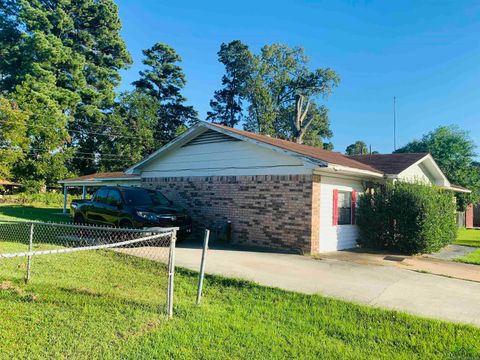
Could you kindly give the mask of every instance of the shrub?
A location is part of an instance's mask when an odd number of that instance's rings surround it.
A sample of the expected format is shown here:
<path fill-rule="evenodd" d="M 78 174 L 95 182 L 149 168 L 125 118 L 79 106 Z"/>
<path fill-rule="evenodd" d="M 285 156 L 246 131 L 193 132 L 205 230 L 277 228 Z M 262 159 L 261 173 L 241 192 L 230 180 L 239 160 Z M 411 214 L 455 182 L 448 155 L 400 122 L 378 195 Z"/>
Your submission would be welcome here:
<path fill-rule="evenodd" d="M 30 193 L 24 192 L 12 195 L 5 195 L 0 198 L 0 203 L 11 204 L 19 204 L 39 206 L 56 207 L 63 207 L 63 194 L 59 193 L 52 192 L 38 193 Z"/>
<path fill-rule="evenodd" d="M 357 214 L 360 233 L 359 244 L 363 247 L 400 252 L 405 254 L 428 253 L 436 251 L 455 240 L 457 228 L 455 221 L 455 206 L 452 193 L 428 185 L 397 182 L 395 185 L 389 185 L 376 188 L 373 194 L 366 194 L 359 199 Z"/>

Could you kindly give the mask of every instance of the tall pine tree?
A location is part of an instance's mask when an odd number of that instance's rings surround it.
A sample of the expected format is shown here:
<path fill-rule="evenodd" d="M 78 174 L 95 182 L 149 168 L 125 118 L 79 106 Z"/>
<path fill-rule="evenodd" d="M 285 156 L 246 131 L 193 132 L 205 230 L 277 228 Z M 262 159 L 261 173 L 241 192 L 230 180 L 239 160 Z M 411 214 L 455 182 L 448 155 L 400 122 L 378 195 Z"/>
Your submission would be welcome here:
<path fill-rule="evenodd" d="M 158 114 L 158 119 L 155 132 L 156 146 L 161 146 L 173 139 L 178 133 L 179 128 L 189 125 L 198 121 L 198 114 L 192 106 L 185 105 L 186 99 L 181 92 L 186 84 L 185 76 L 182 69 L 178 64 L 181 60 L 181 58 L 174 49 L 167 45 L 161 43 L 157 43 L 150 48 L 143 51 L 145 57 L 143 63 L 147 68 L 140 72 L 140 79 L 133 83 L 137 90 L 152 97 L 157 100 L 159 105 Z"/>
<path fill-rule="evenodd" d="M 209 102 L 212 110 L 207 113 L 207 120 L 227 126 L 233 127 L 241 121 L 242 117 L 242 100 L 245 95 L 245 87 L 249 77 L 253 69 L 253 56 L 246 45 L 239 41 L 238 39 L 227 44 L 223 42 L 218 53 L 218 59 L 225 67 L 225 73 L 222 78 L 223 89 L 215 91 L 214 99 Z"/>
<path fill-rule="evenodd" d="M 96 170 L 96 156 L 88 154 L 96 153 L 100 142 L 106 138 L 102 135 L 92 136 L 92 133 L 102 134 L 104 121 L 114 102 L 115 96 L 114 88 L 120 81 L 119 70 L 126 67 L 131 61 L 125 45 L 119 34 L 121 28 L 116 5 L 112 0 L 64 0 L 60 1 L 38 0 L 0 0 L 0 52 L 2 56 L 0 63 L 0 91 L 16 100 L 20 108 L 30 113 L 27 130 L 30 141 L 29 153 L 24 162 L 17 164 L 16 172 L 19 177 L 34 179 L 54 184 L 67 174 L 66 161 L 71 160 L 70 169 L 80 173 Z"/>

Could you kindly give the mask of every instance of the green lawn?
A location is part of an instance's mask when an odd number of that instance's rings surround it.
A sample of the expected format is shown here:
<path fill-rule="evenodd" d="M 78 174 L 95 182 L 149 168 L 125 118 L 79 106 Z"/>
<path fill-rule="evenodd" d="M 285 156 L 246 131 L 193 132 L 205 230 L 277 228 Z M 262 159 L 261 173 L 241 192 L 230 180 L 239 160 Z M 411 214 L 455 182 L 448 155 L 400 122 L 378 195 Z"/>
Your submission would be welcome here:
<path fill-rule="evenodd" d="M 480 358 L 480 328 L 424 319 L 397 312 L 376 309 L 314 295 L 305 295 L 258 286 L 250 282 L 207 276 L 203 301 L 200 307 L 194 305 L 198 274 L 177 268 L 175 283 L 175 314 L 173 320 L 167 321 L 164 315 L 166 272 L 162 264 L 108 251 L 98 251 L 39 257 L 33 257 L 32 279 L 27 286 L 22 283 L 27 261 L 23 258 L 0 260 L 0 359 L 25 358 L 31 359 L 60 358 L 70 359 L 97 358 L 162 359 L 167 358 L 190 359 L 266 359 L 274 358 L 379 359 L 443 358 L 448 359 Z M 15 251 L 23 245 L 2 241 L 0 245 L 0 252 Z"/>
<path fill-rule="evenodd" d="M 62 208 L 46 208 L 30 206 L 20 205 L 6 205 L 2 204 L 0 207 L 0 219 L 21 220 L 33 220 L 55 222 L 67 222 L 71 221 L 70 217 L 62 214 Z"/>
<path fill-rule="evenodd" d="M 476 247 L 480 247 L 480 230 L 476 229 L 459 229 L 457 239 L 454 244 Z M 480 265 L 480 249 L 461 257 L 456 258 L 455 261 L 471 264 Z"/>
<path fill-rule="evenodd" d="M 480 265 L 480 249 L 461 257 L 455 259 L 455 261 L 457 261 L 470 264 Z"/>
<path fill-rule="evenodd" d="M 200 308 L 194 305 L 197 277 L 195 273 L 178 269 L 175 284 L 175 318 L 167 322 L 162 312 L 165 301 L 165 267 L 160 264 L 107 251 L 91 253 L 80 253 L 33 258 L 33 277 L 26 287 L 23 282 L 26 259 L 2 260 L 0 267 L 0 357 L 7 358 L 181 358 L 237 359 L 266 358 L 440 358 L 480 358 L 480 329 L 418 318 L 400 313 L 375 309 L 313 295 L 304 295 L 258 286 L 248 282 L 212 277 L 206 279 L 204 300 Z M 19 245 L 2 242 L 0 251 L 13 251 Z"/>
<path fill-rule="evenodd" d="M 476 247 L 480 247 L 480 230 L 476 229 L 459 229 L 458 232 L 457 239 L 454 244 L 463 245 Z"/>

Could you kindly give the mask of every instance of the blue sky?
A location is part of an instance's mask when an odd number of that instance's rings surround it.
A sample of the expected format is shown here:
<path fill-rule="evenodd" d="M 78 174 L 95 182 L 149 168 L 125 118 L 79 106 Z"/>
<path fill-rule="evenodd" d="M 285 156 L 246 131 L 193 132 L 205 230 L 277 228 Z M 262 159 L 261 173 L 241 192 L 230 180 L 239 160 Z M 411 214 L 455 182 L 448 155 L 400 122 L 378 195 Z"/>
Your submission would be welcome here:
<path fill-rule="evenodd" d="M 284 43 L 290 46 L 300 45 L 304 47 L 313 67 L 329 67 L 335 69 L 341 77 L 341 83 L 325 104 L 330 108 L 330 118 L 335 150 L 344 152 L 346 146 L 356 140 L 363 140 L 375 150 L 385 153 L 393 151 L 393 96 L 397 97 L 397 147 L 441 125 L 455 124 L 468 131 L 476 143 L 480 146 L 480 123 L 479 119 L 480 95 L 480 2 L 454 1 L 349 1 L 343 2 L 321 1 L 196 1 L 121 0 L 118 3 L 123 27 L 122 34 L 134 59 L 134 65 L 122 73 L 121 90 L 129 89 L 141 68 L 142 50 L 160 41 L 174 47 L 183 59 L 182 65 L 188 82 L 184 94 L 204 119 L 214 91 L 219 88 L 224 67 L 217 61 L 217 52 L 221 43 L 239 39 L 256 52 L 265 44 Z"/>

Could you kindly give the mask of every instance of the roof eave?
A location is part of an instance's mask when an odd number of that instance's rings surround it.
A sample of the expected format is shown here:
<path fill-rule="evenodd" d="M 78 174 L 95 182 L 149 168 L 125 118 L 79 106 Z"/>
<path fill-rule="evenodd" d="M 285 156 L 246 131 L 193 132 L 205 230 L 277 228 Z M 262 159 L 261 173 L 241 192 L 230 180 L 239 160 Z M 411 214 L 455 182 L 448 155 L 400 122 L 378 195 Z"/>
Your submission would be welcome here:
<path fill-rule="evenodd" d="M 472 191 L 468 189 L 454 186 L 450 185 L 451 186 L 443 186 L 439 187 L 441 188 L 452 191 L 462 193 L 471 193 Z"/>
<path fill-rule="evenodd" d="M 99 178 L 83 180 L 67 179 L 58 181 L 59 184 L 89 184 L 108 181 L 137 181 L 141 180 L 141 176 L 136 176 L 134 177 L 130 177 L 110 178 Z"/>
<path fill-rule="evenodd" d="M 325 171 L 335 173 L 339 173 L 363 177 L 376 178 L 384 178 L 384 174 L 383 173 L 349 167 L 330 163 L 327 167 L 320 169 L 317 170 L 321 171 Z"/>

